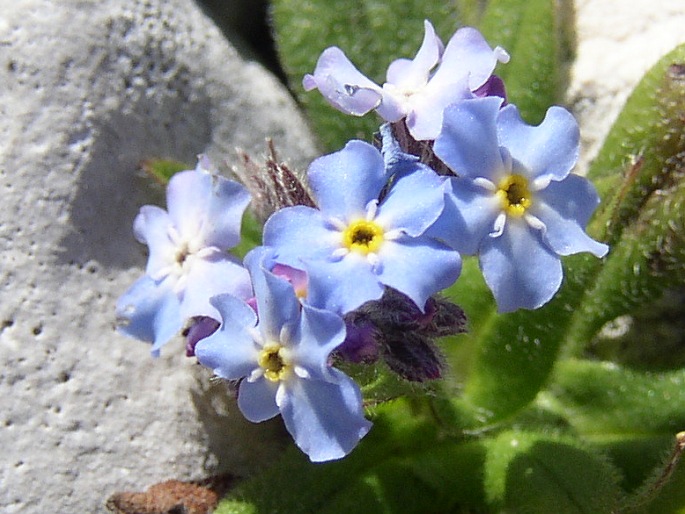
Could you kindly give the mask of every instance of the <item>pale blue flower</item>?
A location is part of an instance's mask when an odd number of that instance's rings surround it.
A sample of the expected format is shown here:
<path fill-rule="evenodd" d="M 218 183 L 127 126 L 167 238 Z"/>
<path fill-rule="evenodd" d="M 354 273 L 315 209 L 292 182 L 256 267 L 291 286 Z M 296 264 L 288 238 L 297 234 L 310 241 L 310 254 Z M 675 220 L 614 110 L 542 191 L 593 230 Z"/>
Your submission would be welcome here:
<path fill-rule="evenodd" d="M 339 48 L 331 47 L 325 50 L 319 58 L 314 73 L 306 75 L 303 80 L 303 88 L 308 91 L 318 89 L 330 104 L 344 113 L 361 116 L 375 109 L 385 121 L 396 122 L 404 118 L 411 135 L 418 140 L 429 140 L 437 138 L 442 122 L 442 113 L 446 106 L 459 100 L 473 97 L 475 92 L 488 81 L 498 61 L 508 62 L 508 54 L 498 47 L 493 50 L 477 30 L 469 27 L 459 29 L 444 48 L 430 22 L 424 21 L 425 34 L 422 45 L 414 59 L 399 59 L 392 62 L 387 70 L 386 81 L 381 87 L 360 73 Z"/>
<path fill-rule="evenodd" d="M 218 331 L 197 343 L 195 353 L 201 364 L 213 369 L 217 376 L 230 380 L 240 380 L 238 388 L 238 406 L 246 418 L 253 422 L 260 422 L 281 414 L 287 428 L 298 446 L 314 463 L 342 458 L 352 450 L 372 426 L 364 417 L 360 390 L 349 377 L 329 365 L 329 354 L 346 339 L 343 319 L 333 313 L 300 303 L 290 282 L 266 270 L 263 265 L 264 258 L 272 249 L 258 247 L 244 259 L 252 277 L 257 304 L 257 312 L 242 300 L 230 295 L 219 295 L 211 301 L 220 313 L 222 324 Z"/>
<path fill-rule="evenodd" d="M 388 177 L 381 152 L 363 141 L 350 141 L 343 150 L 316 159 L 309 168 L 309 181 L 318 209 L 302 206 L 286 208 L 277 212 L 265 223 L 264 244 L 275 249 L 277 262 L 305 270 L 308 277 L 307 303 L 344 314 L 366 302 L 381 298 L 385 286 L 390 286 L 407 295 L 422 309 L 429 297 L 452 284 L 459 275 L 461 263 L 459 253 L 424 233 L 440 214 L 444 204 L 442 180 L 431 169 L 414 162 L 411 174 L 404 163 L 401 176 L 392 179 L 392 186 L 385 193 Z"/>
<path fill-rule="evenodd" d="M 452 246 L 464 254 L 478 254 L 482 271 L 502 313 L 520 308 L 537 308 L 549 301 L 559 288 L 562 281 L 561 256 L 582 252 L 590 252 L 600 258 L 607 253 L 609 247 L 590 238 L 583 230 L 600 199 L 590 181 L 570 173 L 577 160 L 579 143 L 579 131 L 576 121 L 568 111 L 559 107 L 551 107 L 540 126 L 529 126 L 521 118 L 515 106 L 511 105 L 501 108 L 502 100 L 494 97 L 462 101 L 445 110 L 443 131 L 434 146 L 435 154 L 459 176 L 450 180 L 444 213 L 432 229 Z"/>
<path fill-rule="evenodd" d="M 251 289 L 248 272 L 226 251 L 239 243 L 241 217 L 251 198 L 244 187 L 235 182 L 208 172 L 206 161 L 201 159 L 196 169 L 175 174 L 167 186 L 167 211 L 152 205 L 143 206 L 134 222 L 134 232 L 137 239 L 149 247 L 149 257 L 145 274 L 118 300 L 116 310 L 120 332 L 153 344 L 152 353 L 158 354 L 160 347 L 181 330 L 185 321 L 194 316 L 205 316 L 217 319 L 219 314 L 209 301 L 209 297 L 222 293 L 231 293 L 243 297 L 249 296 Z"/>

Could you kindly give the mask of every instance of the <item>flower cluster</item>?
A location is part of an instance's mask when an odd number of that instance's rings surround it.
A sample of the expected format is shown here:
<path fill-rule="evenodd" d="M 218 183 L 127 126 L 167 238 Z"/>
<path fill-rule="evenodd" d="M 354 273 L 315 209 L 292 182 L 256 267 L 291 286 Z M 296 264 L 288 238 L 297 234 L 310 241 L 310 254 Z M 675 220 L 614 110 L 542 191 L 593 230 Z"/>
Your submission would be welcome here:
<path fill-rule="evenodd" d="M 118 300 L 117 313 L 123 333 L 152 343 L 153 353 L 182 329 L 187 329 L 186 352 L 223 379 L 236 382 L 238 406 L 248 420 L 259 422 L 280 414 L 295 442 L 314 462 L 338 459 L 349 453 L 369 430 L 359 386 L 339 368 L 346 363 L 382 363 L 406 381 L 425 381 L 441 377 L 444 363 L 434 339 L 466 330 L 464 312 L 440 293 L 456 282 L 461 270 L 461 255 L 475 255 L 500 312 L 539 308 L 552 298 L 562 283 L 561 256 L 588 251 L 601 258 L 609 248 L 587 236 L 584 229 L 599 200 L 590 182 L 570 173 L 578 156 L 579 137 L 577 123 L 565 109 L 552 106 L 540 126 L 527 126 L 514 105 L 507 104 L 503 82 L 493 74 L 497 62 L 508 62 L 506 51 L 491 48 L 476 29 L 462 27 L 444 47 L 430 23 L 425 21 L 425 38 L 414 60 L 396 59 L 387 70 L 387 82 L 380 87 L 360 73 L 338 47 L 324 50 L 313 74 L 303 78 L 305 90 L 318 89 L 334 107 L 351 115 L 364 115 L 374 109 L 384 120 L 376 145 L 353 139 L 341 150 L 312 161 L 304 183 L 285 168 L 286 186 L 276 175 L 242 177 L 246 186 L 211 173 L 204 157 L 195 170 L 175 174 L 167 187 L 167 210 L 145 205 L 133 224 L 136 237 L 150 248 L 146 273 Z M 271 205 L 252 205 L 257 212 L 272 212 L 264 224 L 263 244 L 250 251 L 241 264 L 227 251 L 238 243 L 242 215 L 250 200 L 249 192 L 263 190 Z"/>

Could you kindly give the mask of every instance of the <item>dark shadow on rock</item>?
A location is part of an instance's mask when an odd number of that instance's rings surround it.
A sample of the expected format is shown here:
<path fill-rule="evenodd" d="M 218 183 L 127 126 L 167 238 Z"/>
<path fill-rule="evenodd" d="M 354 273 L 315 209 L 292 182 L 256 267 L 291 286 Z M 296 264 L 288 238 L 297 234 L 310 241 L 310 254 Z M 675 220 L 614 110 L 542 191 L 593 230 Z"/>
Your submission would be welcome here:
<path fill-rule="evenodd" d="M 221 380 L 210 380 L 211 372 L 203 367 L 196 372 L 197 386 L 190 391 L 193 404 L 204 429 L 204 434 L 198 434 L 197 438 L 205 438 L 207 446 L 207 459 L 204 464 L 209 473 L 228 473 L 242 477 L 250 476 L 258 470 L 275 461 L 285 447 L 292 443 L 285 429 L 280 416 L 258 424 L 252 423 L 245 419 L 239 409 L 233 393 L 226 382 Z"/>
<path fill-rule="evenodd" d="M 61 243 L 58 258 L 63 263 L 80 264 L 93 260 L 108 268 L 127 269 L 136 265 L 145 266 L 146 247 L 135 240 L 132 230 L 132 223 L 141 206 L 151 203 L 165 207 L 163 188 L 144 175 L 140 168 L 141 161 L 151 158 L 169 158 L 188 163 L 190 168 L 194 168 L 197 156 L 211 139 L 210 116 L 210 101 L 205 95 L 190 101 L 173 94 L 165 94 L 162 100 L 144 97 L 123 110 L 98 114 L 99 118 L 91 121 L 92 125 L 81 137 L 92 145 L 83 151 L 83 158 L 75 164 L 74 173 L 78 174 L 78 186 L 70 208 L 70 231 Z"/>

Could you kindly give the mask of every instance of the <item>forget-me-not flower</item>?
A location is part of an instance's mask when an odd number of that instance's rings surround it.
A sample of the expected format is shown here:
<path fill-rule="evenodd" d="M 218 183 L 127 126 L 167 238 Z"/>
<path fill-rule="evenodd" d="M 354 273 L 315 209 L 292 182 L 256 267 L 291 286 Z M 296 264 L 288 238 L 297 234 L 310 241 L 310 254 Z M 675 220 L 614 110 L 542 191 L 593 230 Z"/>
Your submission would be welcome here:
<path fill-rule="evenodd" d="M 590 238 L 583 230 L 600 200 L 592 184 L 584 178 L 570 173 L 578 157 L 579 133 L 577 124 L 571 113 L 560 107 L 551 107 L 540 126 L 529 126 L 521 118 L 516 107 L 511 105 L 501 108 L 502 100 L 494 97 L 462 101 L 445 110 L 443 129 L 434 146 L 435 154 L 459 176 L 451 179 L 451 190 L 447 193 L 445 210 L 433 229 L 452 246 L 464 254 L 478 254 L 482 271 L 502 313 L 521 308 L 537 309 L 550 300 L 560 286 L 562 279 L 560 256 L 589 251 L 600 258 L 608 252 L 607 246 Z"/>
<path fill-rule="evenodd" d="M 306 91 L 318 89 L 330 104 L 344 113 L 361 116 L 375 109 L 382 118 L 389 122 L 396 122 L 404 118 L 411 135 L 418 140 L 431 140 L 437 138 L 442 122 L 442 113 L 446 106 L 459 100 L 473 97 L 475 92 L 488 81 L 498 61 L 508 62 L 508 54 L 497 46 L 493 51 L 478 30 L 468 27 L 458 29 L 445 48 L 430 22 L 424 21 L 425 33 L 422 45 L 414 59 L 397 59 L 390 64 L 382 87 L 363 75 L 349 60 L 339 47 L 330 47 L 323 52 L 318 61 L 314 73 L 305 75 L 302 85 Z"/>
<path fill-rule="evenodd" d="M 167 189 L 167 210 L 151 205 L 143 206 L 134 222 L 134 232 L 137 239 L 150 247 L 145 275 L 135 282 L 118 300 L 116 310 L 120 331 L 130 336 L 153 343 L 152 352 L 156 355 L 163 344 L 180 331 L 186 320 L 197 315 L 219 319 L 218 311 L 209 302 L 209 297 L 222 293 L 231 293 L 241 297 L 249 297 L 251 290 L 249 274 L 227 251 L 239 242 L 242 215 L 250 200 L 249 194 L 241 184 L 207 172 L 208 163 L 201 157 L 196 169 L 177 173 L 170 180 Z"/>
<path fill-rule="evenodd" d="M 430 296 L 451 285 L 460 273 L 461 261 L 458 253 L 443 243 L 423 234 L 438 217 L 444 206 L 443 180 L 430 169 L 416 162 L 410 174 L 404 165 L 401 175 L 393 179 L 387 194 L 379 198 L 389 179 L 381 153 L 374 147 L 362 141 L 350 141 L 343 150 L 316 159 L 310 166 L 308 174 L 312 192 L 319 209 L 302 206 L 289 207 L 276 212 L 266 223 L 264 229 L 264 244 L 275 249 L 277 262 L 304 269 L 308 277 L 307 303 L 343 314 L 370 300 L 378 300 L 382 295 L 386 285 L 406 294 L 421 310 Z"/>
<path fill-rule="evenodd" d="M 263 266 L 264 255 L 269 249 L 259 247 L 246 256 L 245 262 L 252 277 L 257 304 L 257 312 L 245 302 L 231 295 L 219 295 L 211 301 L 220 312 L 222 323 L 218 331 L 197 343 L 195 353 L 201 364 L 213 369 L 217 376 L 231 380 L 241 380 L 238 387 L 238 406 L 246 418 L 253 422 L 260 422 L 281 414 L 287 428 L 298 446 L 314 463 L 342 458 L 352 450 L 372 426 L 364 417 L 361 394 L 356 384 L 343 373 L 329 365 L 329 354 L 345 340 L 345 325 L 339 315 L 300 303 L 291 284 L 286 280 L 273 274 Z"/>

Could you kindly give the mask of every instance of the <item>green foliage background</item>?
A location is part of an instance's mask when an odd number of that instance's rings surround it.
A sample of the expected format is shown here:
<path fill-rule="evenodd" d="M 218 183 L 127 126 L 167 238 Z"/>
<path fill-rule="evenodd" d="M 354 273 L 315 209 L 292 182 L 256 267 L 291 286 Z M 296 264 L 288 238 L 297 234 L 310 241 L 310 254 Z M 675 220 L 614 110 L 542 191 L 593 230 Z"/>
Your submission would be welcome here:
<path fill-rule="evenodd" d="M 499 315 L 474 260 L 465 260 L 462 276 L 447 294 L 467 311 L 470 333 L 441 341 L 452 370 L 446 380 L 426 387 L 404 387 L 381 369 L 368 376 L 359 375 L 375 427 L 354 452 L 340 462 L 314 465 L 292 447 L 263 472 L 239 485 L 219 504 L 218 514 L 253 513 L 380 513 L 673 513 L 685 512 L 685 471 L 678 464 L 681 449 L 676 444 L 676 434 L 685 429 L 685 350 L 681 331 L 660 342 L 661 327 L 683 317 L 683 305 L 669 305 L 663 298 L 683 298 L 685 275 L 685 69 L 685 47 L 679 47 L 657 64 L 634 91 L 589 172 L 603 199 L 588 231 L 612 246 L 609 256 L 602 260 L 583 254 L 564 259 L 565 282 L 554 300 L 539 310 Z M 511 54 L 511 62 L 495 70 L 506 81 L 509 97 L 531 124 L 541 121 L 547 108 L 562 101 L 574 48 L 572 3 L 549 0 L 464 0 L 451 2 L 356 0 L 274 0 L 270 9 L 280 58 L 291 85 L 325 151 L 335 151 L 351 138 L 369 139 L 381 121 L 372 113 L 360 119 L 337 112 L 317 92 L 303 93 L 301 76 L 314 70 L 319 53 L 328 46 L 339 45 L 362 72 L 382 85 L 387 65 L 395 58 L 413 56 L 423 40 L 423 19 L 430 19 L 445 42 L 460 25 L 478 26 L 492 46 L 501 45 Z M 250 219 L 244 226 L 248 241 L 240 254 L 259 241 L 259 227 Z M 628 323 L 616 336 L 606 328 Z"/>

